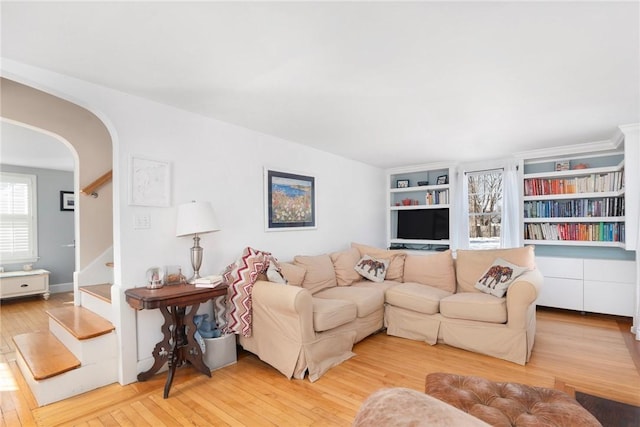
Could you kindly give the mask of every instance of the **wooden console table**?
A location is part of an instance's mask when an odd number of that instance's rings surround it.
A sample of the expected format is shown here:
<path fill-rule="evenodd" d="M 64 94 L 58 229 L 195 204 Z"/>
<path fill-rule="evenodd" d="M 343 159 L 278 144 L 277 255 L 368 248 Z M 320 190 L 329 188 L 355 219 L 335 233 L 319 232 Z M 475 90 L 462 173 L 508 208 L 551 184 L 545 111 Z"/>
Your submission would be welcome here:
<path fill-rule="evenodd" d="M 200 288 L 187 284 L 168 285 L 159 289 L 133 288 L 125 290 L 126 300 L 131 307 L 138 310 L 147 309 L 160 309 L 164 319 L 164 323 L 162 327 L 163 340 L 157 343 L 153 351 L 154 363 L 150 369 L 137 375 L 138 381 L 145 381 L 157 372 L 168 361 L 169 370 L 164 389 L 164 398 L 168 398 L 176 367 L 188 362 L 201 373 L 211 377 L 211 371 L 203 362 L 201 349 L 194 336 L 197 329 L 193 319 L 200 304 L 218 296 L 227 295 L 227 286 L 221 286 L 214 288 Z"/>

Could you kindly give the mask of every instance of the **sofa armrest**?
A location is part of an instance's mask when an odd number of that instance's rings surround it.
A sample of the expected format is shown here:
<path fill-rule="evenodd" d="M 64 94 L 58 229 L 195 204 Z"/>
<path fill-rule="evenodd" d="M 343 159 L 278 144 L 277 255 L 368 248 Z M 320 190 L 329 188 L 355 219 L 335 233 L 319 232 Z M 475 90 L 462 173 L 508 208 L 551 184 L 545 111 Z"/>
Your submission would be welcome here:
<path fill-rule="evenodd" d="M 507 309 L 508 319 L 507 323 L 509 327 L 526 329 L 527 323 L 528 313 L 532 305 L 535 310 L 535 302 L 539 294 L 543 281 L 543 276 L 539 270 L 535 269 L 526 272 L 515 280 L 515 282 L 509 286 L 507 293 Z"/>
<path fill-rule="evenodd" d="M 277 327 L 277 330 L 272 330 L 273 334 L 287 336 L 302 342 L 314 339 L 315 334 L 313 328 L 313 307 L 311 294 L 307 289 L 295 286 L 284 285 L 266 281 L 257 281 L 254 285 L 252 292 L 253 323 L 259 327 L 264 324 L 259 321 L 267 321 L 271 327 Z M 277 323 L 277 319 L 287 320 L 282 324 Z M 268 318 L 264 319 L 265 314 Z"/>
<path fill-rule="evenodd" d="M 239 336 L 239 341 L 244 349 L 253 353 L 288 377 L 303 378 L 306 367 L 302 354 L 304 343 L 314 340 L 312 296 L 308 290 L 300 287 L 280 284 L 259 280 L 254 285 L 252 289 L 252 333 L 250 337 Z"/>

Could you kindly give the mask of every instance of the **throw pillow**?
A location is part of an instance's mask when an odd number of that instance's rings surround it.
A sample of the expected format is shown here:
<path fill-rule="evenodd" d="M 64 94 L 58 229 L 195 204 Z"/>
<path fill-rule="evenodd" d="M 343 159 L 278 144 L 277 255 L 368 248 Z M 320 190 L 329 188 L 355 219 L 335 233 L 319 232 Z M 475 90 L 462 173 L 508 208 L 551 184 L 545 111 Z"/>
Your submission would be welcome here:
<path fill-rule="evenodd" d="M 386 276 L 386 280 L 401 282 L 403 281 L 404 265 L 406 253 L 398 250 L 387 250 L 352 242 L 350 247 L 358 249 L 360 256 L 368 255 L 377 259 L 384 259 L 389 261 L 389 267 Z"/>
<path fill-rule="evenodd" d="M 301 287 L 306 273 L 306 271 L 304 268 L 297 266 L 292 263 L 282 262 L 280 265 L 281 272 L 289 284 Z"/>
<path fill-rule="evenodd" d="M 271 282 L 283 284 L 288 284 L 288 283 L 281 270 L 277 262 L 274 258 L 271 258 L 268 267 L 266 271 L 266 275 L 269 281 Z"/>
<path fill-rule="evenodd" d="M 376 259 L 369 256 L 365 255 L 359 261 L 354 268 L 360 275 L 372 281 L 377 282 L 382 282 L 384 281 L 389 264 L 389 260 L 383 259 Z"/>
<path fill-rule="evenodd" d="M 479 292 L 475 287 L 478 278 L 482 276 L 492 262 L 499 258 L 501 258 L 519 266 L 524 266 L 534 270 L 535 266 L 535 255 L 533 246 L 526 246 L 526 247 L 502 249 L 484 250 L 464 250 L 460 249 L 456 250 L 456 270 L 457 292 Z"/>
<path fill-rule="evenodd" d="M 505 295 L 509 286 L 515 281 L 515 279 L 530 269 L 526 267 L 521 267 L 511 263 L 501 258 L 497 258 L 493 263 L 485 272 L 475 284 L 475 288 L 481 291 L 501 298 Z"/>
<path fill-rule="evenodd" d="M 349 286 L 361 280 L 361 276 L 354 270 L 355 265 L 357 264 L 361 257 L 359 251 L 355 248 L 351 248 L 340 252 L 334 252 L 329 255 L 333 263 L 338 286 Z"/>
<path fill-rule="evenodd" d="M 305 269 L 306 271 L 302 285 L 302 287 L 308 289 L 313 294 L 327 288 L 335 287 L 337 284 L 334 268 L 330 257 L 327 253 L 322 255 L 312 256 L 294 256 L 294 264 Z"/>

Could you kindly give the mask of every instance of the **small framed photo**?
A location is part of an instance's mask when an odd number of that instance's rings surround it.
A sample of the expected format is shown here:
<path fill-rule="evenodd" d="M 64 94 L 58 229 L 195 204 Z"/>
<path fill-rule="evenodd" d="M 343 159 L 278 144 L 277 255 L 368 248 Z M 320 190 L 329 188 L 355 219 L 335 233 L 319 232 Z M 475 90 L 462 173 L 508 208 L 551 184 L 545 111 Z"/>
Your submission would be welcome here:
<path fill-rule="evenodd" d="M 409 186 L 409 180 L 397 180 L 396 182 L 397 188 L 408 188 Z"/>
<path fill-rule="evenodd" d="M 556 162 L 555 163 L 555 171 L 565 171 L 570 170 L 570 162 L 568 161 L 558 161 Z"/>
<path fill-rule="evenodd" d="M 60 191 L 60 210 L 63 211 L 74 211 L 75 205 L 75 200 L 74 193 L 70 191 Z"/>
<path fill-rule="evenodd" d="M 437 181 L 436 183 L 437 185 L 446 184 L 448 183 L 448 175 L 441 175 L 437 177 Z"/>

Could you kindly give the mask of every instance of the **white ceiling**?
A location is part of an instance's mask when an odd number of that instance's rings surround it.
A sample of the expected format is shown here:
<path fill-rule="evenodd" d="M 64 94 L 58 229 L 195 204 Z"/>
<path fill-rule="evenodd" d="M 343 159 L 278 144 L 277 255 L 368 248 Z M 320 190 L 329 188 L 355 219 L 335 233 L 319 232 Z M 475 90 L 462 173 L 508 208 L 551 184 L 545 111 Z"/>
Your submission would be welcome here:
<path fill-rule="evenodd" d="M 640 20 L 638 2 L 327 2 L 124 2 L 14 3 L 2 1 L 2 57 L 41 67 L 382 167 L 438 161 L 466 161 L 505 157 L 512 152 L 608 139 L 619 125 L 640 121 Z"/>

